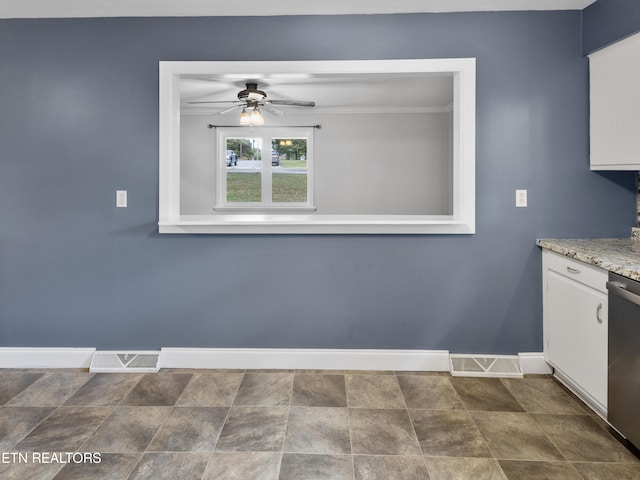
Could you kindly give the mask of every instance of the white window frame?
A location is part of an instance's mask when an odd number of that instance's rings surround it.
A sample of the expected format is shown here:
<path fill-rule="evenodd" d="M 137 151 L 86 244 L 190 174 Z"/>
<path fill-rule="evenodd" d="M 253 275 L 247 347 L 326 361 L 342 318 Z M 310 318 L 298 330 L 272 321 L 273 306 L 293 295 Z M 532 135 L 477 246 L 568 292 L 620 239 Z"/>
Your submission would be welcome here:
<path fill-rule="evenodd" d="M 317 234 L 475 234 L 475 135 L 476 71 L 475 58 L 446 59 L 334 61 L 180 62 L 159 62 L 159 233 L 191 233 Z M 202 215 L 180 215 L 180 75 L 229 74 L 251 76 L 257 72 L 268 74 L 303 74 L 448 73 L 453 75 L 454 88 L 453 115 L 453 213 L 449 215 L 331 215 L 312 213 L 263 212 Z"/>
<path fill-rule="evenodd" d="M 217 143 L 217 161 L 216 204 L 214 208 L 216 211 L 259 212 L 271 211 L 276 212 L 290 211 L 295 212 L 312 212 L 316 210 L 313 204 L 313 127 L 254 127 L 251 131 L 249 127 L 218 127 L 216 139 Z M 305 202 L 272 202 L 272 185 L 273 173 L 271 157 L 272 153 L 271 142 L 272 138 L 305 138 L 307 142 L 307 198 Z M 226 140 L 230 138 L 262 138 L 261 167 L 262 200 L 258 202 L 227 202 Z"/>

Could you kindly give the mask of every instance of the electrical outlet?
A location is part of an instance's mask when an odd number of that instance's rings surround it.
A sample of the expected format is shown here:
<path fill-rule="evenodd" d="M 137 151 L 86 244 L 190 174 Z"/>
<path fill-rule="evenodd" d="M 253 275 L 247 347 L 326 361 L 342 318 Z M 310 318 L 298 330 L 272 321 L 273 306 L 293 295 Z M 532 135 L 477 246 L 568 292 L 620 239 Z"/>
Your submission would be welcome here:
<path fill-rule="evenodd" d="M 516 207 L 527 207 L 527 190 L 516 190 Z"/>
<path fill-rule="evenodd" d="M 126 208 L 127 206 L 127 191 L 125 190 L 117 190 L 116 193 L 116 207 L 121 208 Z"/>

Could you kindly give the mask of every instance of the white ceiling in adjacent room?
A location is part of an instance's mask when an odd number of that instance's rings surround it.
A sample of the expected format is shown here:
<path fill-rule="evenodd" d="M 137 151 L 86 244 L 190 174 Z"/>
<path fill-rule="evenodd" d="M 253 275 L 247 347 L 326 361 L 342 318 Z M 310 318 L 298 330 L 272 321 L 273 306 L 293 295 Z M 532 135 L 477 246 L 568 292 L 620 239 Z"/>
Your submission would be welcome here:
<path fill-rule="evenodd" d="M 246 82 L 257 82 L 259 88 L 267 94 L 267 99 L 312 101 L 316 103 L 316 112 L 326 109 L 358 109 L 362 111 L 384 108 L 402 109 L 406 111 L 434 108 L 441 110 L 448 108 L 453 100 L 452 74 L 406 74 L 354 74 L 274 75 L 264 75 L 248 77 L 240 75 L 184 75 L 181 80 L 181 104 L 183 109 L 192 110 L 203 109 L 220 111 L 228 108 L 237 97 L 238 91 L 244 89 Z M 298 109 L 294 107 L 278 107 L 288 113 L 304 113 L 308 109 Z M 224 104 L 192 103 L 191 102 L 229 102 Z"/>

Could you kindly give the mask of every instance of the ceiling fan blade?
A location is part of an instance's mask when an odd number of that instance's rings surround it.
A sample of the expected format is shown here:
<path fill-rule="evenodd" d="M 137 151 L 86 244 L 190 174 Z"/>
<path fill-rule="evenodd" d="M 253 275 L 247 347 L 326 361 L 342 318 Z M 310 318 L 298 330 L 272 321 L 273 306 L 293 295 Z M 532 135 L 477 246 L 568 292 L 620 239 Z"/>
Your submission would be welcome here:
<path fill-rule="evenodd" d="M 262 106 L 263 109 L 267 111 L 276 115 L 280 116 L 284 115 L 284 112 L 272 106 L 268 103 L 264 103 Z"/>
<path fill-rule="evenodd" d="M 226 100 L 224 101 L 189 101 L 186 103 L 191 104 L 207 104 L 226 103 L 240 103 L 240 102 L 232 100 Z"/>
<path fill-rule="evenodd" d="M 268 100 L 264 103 L 269 103 L 273 105 L 294 106 L 310 107 L 314 107 L 315 106 L 315 102 L 311 101 L 306 101 L 284 100 Z"/>
<path fill-rule="evenodd" d="M 238 104 L 240 105 L 235 105 L 229 108 L 228 108 L 216 113 L 216 114 L 223 115 L 239 108 L 241 108 L 245 106 L 244 104 Z"/>

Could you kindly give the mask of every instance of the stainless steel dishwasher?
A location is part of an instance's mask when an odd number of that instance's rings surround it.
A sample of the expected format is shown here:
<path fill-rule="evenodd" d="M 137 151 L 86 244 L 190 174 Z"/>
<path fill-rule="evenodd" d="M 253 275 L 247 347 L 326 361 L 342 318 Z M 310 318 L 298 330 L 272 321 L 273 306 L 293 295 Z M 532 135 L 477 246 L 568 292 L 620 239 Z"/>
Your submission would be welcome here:
<path fill-rule="evenodd" d="M 613 426 L 632 443 L 640 448 L 640 283 L 610 272 L 607 287 L 609 292 L 608 299 L 609 340 L 608 345 L 608 421 Z"/>

